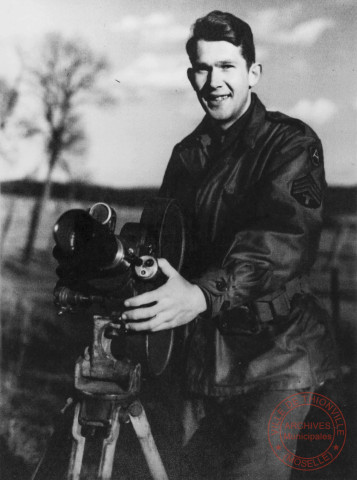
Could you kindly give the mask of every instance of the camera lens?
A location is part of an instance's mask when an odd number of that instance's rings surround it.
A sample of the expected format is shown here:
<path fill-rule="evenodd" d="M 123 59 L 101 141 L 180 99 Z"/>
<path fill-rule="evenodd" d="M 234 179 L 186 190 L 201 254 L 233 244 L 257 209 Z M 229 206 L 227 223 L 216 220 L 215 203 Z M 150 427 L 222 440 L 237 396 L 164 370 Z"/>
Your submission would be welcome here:
<path fill-rule="evenodd" d="M 63 253 L 68 254 L 74 254 L 82 250 L 83 248 L 94 235 L 94 223 L 92 218 L 88 213 L 83 210 L 77 209 L 73 209 L 63 214 L 57 222 L 54 228 L 54 238 L 56 243 Z"/>

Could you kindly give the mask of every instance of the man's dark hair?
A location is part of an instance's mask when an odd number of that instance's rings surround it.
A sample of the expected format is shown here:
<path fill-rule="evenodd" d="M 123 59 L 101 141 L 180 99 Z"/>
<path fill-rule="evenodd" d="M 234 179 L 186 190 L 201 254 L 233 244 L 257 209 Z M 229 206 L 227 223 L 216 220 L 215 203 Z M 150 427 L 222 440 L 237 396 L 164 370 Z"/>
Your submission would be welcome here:
<path fill-rule="evenodd" d="M 186 50 L 191 62 L 195 60 L 196 48 L 198 40 L 213 41 L 226 41 L 236 46 L 240 46 L 242 50 L 242 56 L 246 61 L 248 70 L 255 61 L 255 50 L 253 36 L 250 26 L 245 22 L 232 14 L 216 10 L 196 20 L 192 27 L 192 34 L 186 44 Z"/>

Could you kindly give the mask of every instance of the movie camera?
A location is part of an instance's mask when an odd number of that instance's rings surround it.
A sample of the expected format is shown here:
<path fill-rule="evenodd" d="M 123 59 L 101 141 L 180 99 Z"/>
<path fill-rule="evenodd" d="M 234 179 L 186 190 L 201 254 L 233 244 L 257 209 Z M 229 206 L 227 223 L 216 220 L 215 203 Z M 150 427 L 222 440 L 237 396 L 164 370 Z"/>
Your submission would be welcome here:
<path fill-rule="evenodd" d="M 83 309 L 94 308 L 93 323 L 93 342 L 75 364 L 75 408 L 72 429 L 72 446 L 66 478 L 70 480 L 79 480 L 83 474 L 82 466 L 86 440 L 95 437 L 101 440 L 101 454 L 96 479 L 110 480 L 120 423 L 131 423 L 139 440 L 152 477 L 156 480 L 166 480 L 167 476 L 156 447 L 144 409 L 139 399 L 141 372 L 147 376 L 157 376 L 163 373 L 169 362 L 173 350 L 174 332 L 170 330 L 155 333 L 127 331 L 122 316 L 125 299 L 156 288 L 163 284 L 166 280 L 158 265 L 157 258 L 166 258 L 176 270 L 181 270 L 185 249 L 185 233 L 183 217 L 178 205 L 174 200 L 155 198 L 147 202 L 138 223 L 125 223 L 118 236 L 115 232 L 117 218 L 114 209 L 106 203 L 97 203 L 87 210 L 73 209 L 64 213 L 55 224 L 54 231 L 55 246 L 53 254 L 58 263 L 57 272 L 59 279 L 54 290 L 55 303 L 59 314 L 70 313 L 74 314 Z M 39 465 L 33 479 L 41 479 L 46 477 L 46 465 Z"/>
<path fill-rule="evenodd" d="M 111 320 L 106 332 L 107 337 L 116 337 L 125 334 L 125 344 L 124 349 L 133 362 L 140 362 L 145 373 L 158 375 L 162 373 L 168 362 L 172 347 L 173 339 L 173 331 L 154 334 L 138 334 L 126 332 L 125 325 L 121 318 L 125 299 L 156 288 L 164 283 L 166 279 L 158 267 L 157 258 L 166 258 L 175 269 L 180 270 L 183 262 L 185 247 L 185 234 L 183 217 L 178 205 L 174 200 L 153 198 L 145 205 L 139 223 L 125 223 L 118 236 L 115 232 L 117 217 L 113 208 L 104 203 L 97 203 L 87 210 L 73 209 L 66 212 L 59 218 L 54 227 L 55 248 L 52 253 L 58 262 L 57 274 L 60 278 L 54 290 L 55 303 L 59 309 L 59 314 L 74 313 L 80 308 L 85 308 L 94 305 Z M 141 342 L 145 353 L 137 358 Z"/>

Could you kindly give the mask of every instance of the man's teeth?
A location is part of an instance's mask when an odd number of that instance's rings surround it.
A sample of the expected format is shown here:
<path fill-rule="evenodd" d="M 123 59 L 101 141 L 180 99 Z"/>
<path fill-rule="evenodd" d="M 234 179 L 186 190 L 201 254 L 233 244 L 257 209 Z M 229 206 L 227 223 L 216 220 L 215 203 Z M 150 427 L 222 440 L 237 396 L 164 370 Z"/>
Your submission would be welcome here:
<path fill-rule="evenodd" d="M 220 95 L 222 96 L 218 96 L 212 97 L 208 100 L 213 101 L 220 102 L 228 98 L 230 96 L 228 95 Z"/>

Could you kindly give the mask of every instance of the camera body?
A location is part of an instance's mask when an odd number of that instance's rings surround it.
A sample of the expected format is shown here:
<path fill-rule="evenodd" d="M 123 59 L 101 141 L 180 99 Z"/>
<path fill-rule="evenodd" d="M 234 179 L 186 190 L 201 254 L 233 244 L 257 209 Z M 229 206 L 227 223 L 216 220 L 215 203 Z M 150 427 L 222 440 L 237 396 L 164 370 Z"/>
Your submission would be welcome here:
<path fill-rule="evenodd" d="M 60 278 L 69 278 L 87 279 L 125 274 L 131 266 L 138 267 L 144 264 L 144 260 L 140 259 L 141 255 L 152 256 L 154 247 L 147 228 L 143 224 L 131 223 L 125 224 L 119 236 L 115 235 L 116 213 L 110 206 L 104 203 L 96 203 L 89 210 L 73 209 L 66 212 L 58 219 L 53 232 L 56 245 L 52 253 L 59 263 L 57 273 Z M 135 272 L 140 276 L 140 270 Z M 148 277 L 147 273 L 144 277 Z"/>
<path fill-rule="evenodd" d="M 146 203 L 139 223 L 125 223 L 118 236 L 115 234 L 116 212 L 106 203 L 97 203 L 87 210 L 73 209 L 66 212 L 59 218 L 54 227 L 55 246 L 53 250 L 53 255 L 59 264 L 56 270 L 59 279 L 54 290 L 55 303 L 59 310 L 59 314 L 76 312 L 81 308 L 87 308 L 93 305 L 101 309 L 100 313 L 110 319 L 105 335 L 112 338 L 119 337 L 121 355 L 132 357 L 134 363 L 139 361 L 144 369 L 155 375 L 159 375 L 166 367 L 173 348 L 173 331 L 137 334 L 126 331 L 125 324 L 121 318 L 125 299 L 157 288 L 165 282 L 166 278 L 159 269 L 157 259 L 161 257 L 166 258 L 176 270 L 181 270 L 185 249 L 185 232 L 183 216 L 175 200 L 155 198 Z"/>

